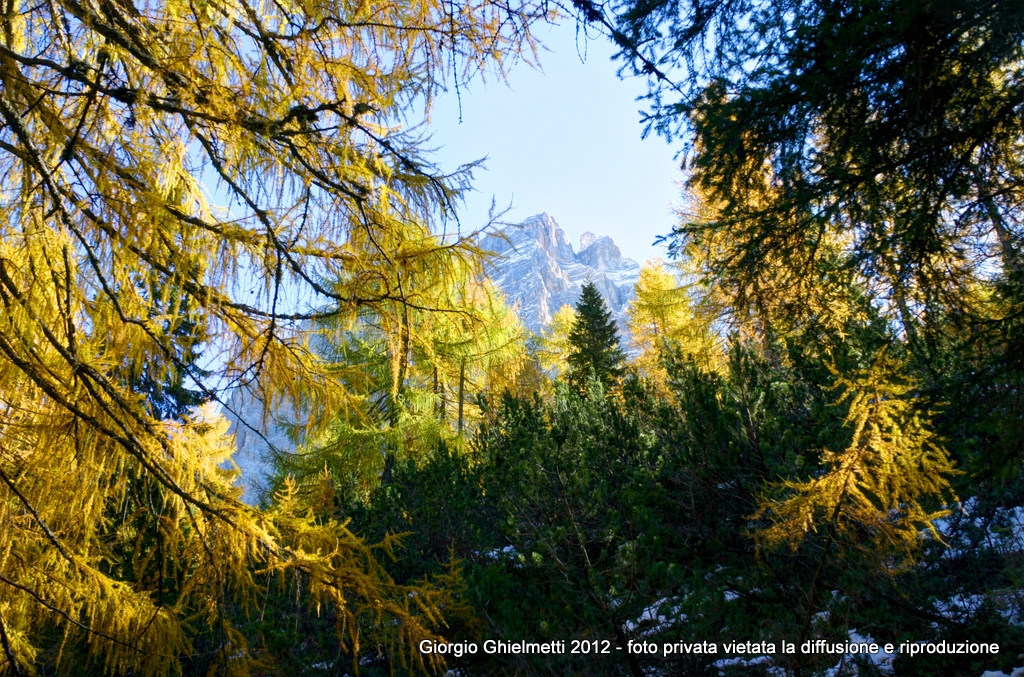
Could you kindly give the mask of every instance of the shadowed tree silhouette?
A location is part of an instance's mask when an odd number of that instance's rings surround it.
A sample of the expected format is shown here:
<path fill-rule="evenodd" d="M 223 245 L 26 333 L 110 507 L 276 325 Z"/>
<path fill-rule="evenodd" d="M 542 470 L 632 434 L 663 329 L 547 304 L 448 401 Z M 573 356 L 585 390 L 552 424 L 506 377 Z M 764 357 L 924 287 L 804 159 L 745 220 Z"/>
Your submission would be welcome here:
<path fill-rule="evenodd" d="M 567 360 L 568 364 L 567 381 L 578 389 L 583 389 L 591 373 L 607 388 L 622 375 L 625 355 L 620 346 L 615 322 L 611 318 L 611 314 L 593 282 L 589 281 L 583 286 L 581 298 L 576 306 L 576 319 L 569 336 L 570 349 Z"/>

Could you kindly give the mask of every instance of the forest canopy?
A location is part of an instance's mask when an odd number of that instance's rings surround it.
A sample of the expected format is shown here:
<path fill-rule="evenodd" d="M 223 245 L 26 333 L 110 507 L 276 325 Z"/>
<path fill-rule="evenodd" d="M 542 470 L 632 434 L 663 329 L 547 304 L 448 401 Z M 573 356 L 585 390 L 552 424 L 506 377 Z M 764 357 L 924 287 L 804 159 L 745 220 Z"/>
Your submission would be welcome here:
<path fill-rule="evenodd" d="M 244 0 L 57 0 L 24 5 L 8 0 L 0 26 L 0 675 L 289 675 L 445 673 L 464 675 L 971 675 L 1017 667 L 1024 619 L 1024 230 L 1024 6 L 1020 2 L 875 0 L 573 2 L 565 11 L 614 41 L 626 73 L 649 78 L 647 127 L 685 145 L 686 203 L 667 241 L 673 261 L 644 266 L 626 316 L 615 319 L 591 280 L 541 337 L 530 337 L 487 275 L 488 253 L 456 217 L 475 164 L 447 172 L 434 166 L 416 126 L 438 92 L 536 58 L 535 24 L 557 18 L 549 2 Z M 998 656 L 661 655 L 447 656 L 418 650 L 419 642 L 606 640 L 621 644 L 729 637 L 753 642 L 856 639 L 997 642 Z M 245 390 L 266 414 L 295 409 L 291 448 L 274 454 L 272 485 L 255 507 L 241 502 L 227 393 Z"/>
<path fill-rule="evenodd" d="M 581 19 L 605 31 L 618 47 L 624 70 L 649 80 L 647 129 L 687 141 L 689 186 L 706 211 L 699 217 L 685 219 L 667 239 L 678 253 L 691 246 L 739 304 L 770 305 L 783 288 L 800 289 L 801 307 L 827 312 L 828 280 L 849 273 L 857 275 L 876 303 L 889 306 L 912 340 L 947 323 L 999 325 L 1014 321 L 1017 312 L 985 302 L 1019 288 L 1022 271 L 1024 172 L 1020 161 L 1024 104 L 1024 8 L 1019 3 L 972 0 L 917 2 L 912 0 L 671 2 L 626 0 L 606 3 L 576 2 Z"/>

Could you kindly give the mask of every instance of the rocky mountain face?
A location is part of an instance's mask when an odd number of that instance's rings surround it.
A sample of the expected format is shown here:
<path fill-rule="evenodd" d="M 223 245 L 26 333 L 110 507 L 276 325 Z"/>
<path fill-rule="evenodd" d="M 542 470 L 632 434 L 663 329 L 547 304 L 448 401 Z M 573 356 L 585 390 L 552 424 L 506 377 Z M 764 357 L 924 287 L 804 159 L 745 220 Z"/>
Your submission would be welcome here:
<path fill-rule="evenodd" d="M 250 505 L 255 505 L 268 493 L 270 478 L 273 471 L 273 460 L 277 454 L 293 452 L 296 446 L 286 430 L 297 422 L 307 420 L 290 406 L 266 407 L 257 393 L 250 387 L 242 385 L 235 388 L 221 412 L 230 423 L 228 433 L 235 435 L 235 453 L 232 460 L 241 472 L 236 484 L 243 489 L 242 501 Z"/>
<path fill-rule="evenodd" d="M 529 218 L 520 224 L 507 226 L 500 233 L 487 236 L 481 243 L 482 247 L 496 254 L 489 271 L 490 276 L 507 297 L 509 303 L 515 306 L 521 319 L 532 332 L 539 333 L 551 322 L 552 316 L 564 305 L 576 305 L 584 284 L 589 280 L 595 284 L 620 327 L 624 330 L 628 304 L 634 297 L 640 267 L 634 260 L 623 258 L 618 247 L 610 237 L 599 237 L 588 232 L 581 235 L 580 250 L 576 253 L 564 232 L 549 214 L 543 213 Z"/>

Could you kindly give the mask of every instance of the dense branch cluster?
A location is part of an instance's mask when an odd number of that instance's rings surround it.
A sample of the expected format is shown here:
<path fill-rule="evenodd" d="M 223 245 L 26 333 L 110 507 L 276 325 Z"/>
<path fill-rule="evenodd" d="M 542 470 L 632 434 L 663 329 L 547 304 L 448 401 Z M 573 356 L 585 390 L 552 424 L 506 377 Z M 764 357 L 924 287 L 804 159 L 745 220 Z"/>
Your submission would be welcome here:
<path fill-rule="evenodd" d="M 354 601 L 362 600 L 399 624 L 376 623 L 403 646 L 437 622 L 428 593 L 414 598 L 389 584 L 367 549 L 337 521 L 312 525 L 282 509 L 261 515 L 238 503 L 224 430 L 211 411 L 186 415 L 190 404 L 221 398 L 222 387 L 242 381 L 260 390 L 268 405 L 286 397 L 324 413 L 350 395 L 307 344 L 309 320 L 395 306 L 461 313 L 454 305 L 441 308 L 401 275 L 419 259 L 480 273 L 479 252 L 468 239 L 434 237 L 430 225 L 449 221 L 471 166 L 445 176 L 422 157 L 417 136 L 402 130 L 403 116 L 425 111 L 437 89 L 486 72 L 502 77 L 506 62 L 532 54 L 531 23 L 548 17 L 545 3 L 272 1 L 154 2 L 63 1 L 27 4 L 10 1 L 0 17 L 0 580 L 0 637 L 8 673 L 95 655 L 112 671 L 173 672 L 181 656 L 241 665 L 253 660 L 226 619 L 232 605 L 252 606 L 256 573 L 304 576 L 311 596 L 337 616 L 339 634 L 359 645 Z M 182 632 L 186 618 L 212 627 L 207 658 Z M 42 658 L 35 640 L 51 630 L 63 632 L 65 652 Z"/>
<path fill-rule="evenodd" d="M 819 316 L 829 311 L 828 290 L 845 275 L 855 275 L 876 303 L 887 307 L 912 340 L 949 322 L 1001 322 L 1014 316 L 978 301 L 1020 287 L 1024 190 L 1020 121 L 1024 111 L 1024 11 L 1018 3 L 967 0 L 938 4 L 893 0 L 834 3 L 817 1 L 623 2 L 577 4 L 581 17 L 607 33 L 619 48 L 626 70 L 649 80 L 647 129 L 687 140 L 690 187 L 707 209 L 686 218 L 668 239 L 677 253 L 701 251 L 709 274 L 716 276 L 742 308 L 765 307 L 786 290 L 800 290 L 800 302 L 787 309 L 810 308 Z"/>

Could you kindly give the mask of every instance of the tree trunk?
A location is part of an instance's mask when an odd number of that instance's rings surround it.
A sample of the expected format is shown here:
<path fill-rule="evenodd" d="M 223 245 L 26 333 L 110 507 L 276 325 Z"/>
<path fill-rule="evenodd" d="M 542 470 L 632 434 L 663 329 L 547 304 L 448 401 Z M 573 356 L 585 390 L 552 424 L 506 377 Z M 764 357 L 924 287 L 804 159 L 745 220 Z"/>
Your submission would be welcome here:
<path fill-rule="evenodd" d="M 433 370 L 433 391 L 436 399 L 435 408 L 435 414 L 439 422 L 443 423 L 446 416 L 446 405 L 444 395 L 444 389 L 439 379 L 439 371 L 435 364 Z"/>
<path fill-rule="evenodd" d="M 392 385 L 392 390 L 389 415 L 389 426 L 392 431 L 399 425 L 400 404 L 404 390 L 404 383 L 408 372 L 410 339 L 409 313 L 408 306 L 403 306 L 400 330 L 400 343 L 399 366 L 395 381 Z M 393 468 L 396 461 L 397 448 L 397 441 L 393 440 L 387 443 L 384 468 L 381 477 L 382 485 L 390 484 L 393 480 Z"/>
<path fill-rule="evenodd" d="M 458 395 L 458 420 L 457 429 L 459 434 L 461 435 L 463 431 L 464 421 L 464 408 L 465 386 L 465 359 L 463 358 L 460 364 L 459 384 Z"/>
<path fill-rule="evenodd" d="M 1015 248 L 1012 240 L 1012 236 L 1008 229 L 995 201 L 991 196 L 985 196 L 983 200 L 996 233 L 1000 244 L 1004 267 L 1015 275 L 1019 275 L 1023 271 L 1019 253 Z"/>
<path fill-rule="evenodd" d="M 901 278 L 900 272 L 895 263 L 888 255 L 883 255 L 883 259 L 888 269 L 893 291 L 893 298 L 900 316 L 900 321 L 903 326 L 906 337 L 911 349 L 917 352 L 921 346 L 916 324 L 916 317 L 911 311 L 907 302 L 904 284 Z"/>
<path fill-rule="evenodd" d="M 1012 235 L 1007 227 L 1002 214 L 992 194 L 989 183 L 982 175 L 980 171 L 976 169 L 974 173 L 980 202 L 984 205 L 985 209 L 995 231 L 1000 245 L 1003 263 L 1006 270 L 1016 275 L 1021 274 L 1023 267 L 1019 252 L 1014 245 Z"/>

